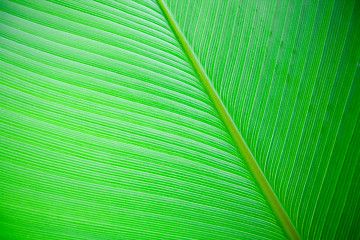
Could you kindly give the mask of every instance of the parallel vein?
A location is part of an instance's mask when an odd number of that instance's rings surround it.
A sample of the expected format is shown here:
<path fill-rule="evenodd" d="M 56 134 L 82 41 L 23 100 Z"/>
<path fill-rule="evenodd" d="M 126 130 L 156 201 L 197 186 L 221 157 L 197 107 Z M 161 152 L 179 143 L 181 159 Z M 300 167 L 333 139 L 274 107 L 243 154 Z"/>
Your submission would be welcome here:
<path fill-rule="evenodd" d="M 226 128 L 169 25 L 156 2 L 145 0 L 78 0 L 31 0 L 4 0 L 0 5 L 0 184 L 0 238 L 12 240 L 25 239 L 47 239 L 52 240 L 75 239 L 209 239 L 284 239 L 286 235 L 239 152 L 236 148 Z"/>

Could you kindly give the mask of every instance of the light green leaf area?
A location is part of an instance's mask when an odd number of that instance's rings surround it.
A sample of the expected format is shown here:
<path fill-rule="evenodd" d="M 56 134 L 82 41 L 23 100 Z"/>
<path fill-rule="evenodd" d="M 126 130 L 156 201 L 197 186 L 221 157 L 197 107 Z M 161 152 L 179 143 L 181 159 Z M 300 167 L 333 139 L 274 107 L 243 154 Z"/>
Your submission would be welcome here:
<path fill-rule="evenodd" d="M 193 70 L 156 2 L 67 1 L 52 2 L 40 1 L 2 2 L 1 9 L 1 122 L 1 239 L 189 239 L 284 238 L 283 230 L 233 143 L 223 123 Z"/>
<path fill-rule="evenodd" d="M 360 239 L 360 85 L 360 1 L 318 1 L 280 0 L 276 1 L 228 0 L 116 0 L 0 0 L 0 240 L 87 239 L 101 240 L 134 239 L 288 239 L 288 225 L 283 223 L 248 162 L 225 121 L 234 122 L 275 194 L 302 239 Z M 184 43 L 191 48 L 215 89 L 231 118 L 225 120 L 184 48 Z M 169 13 L 188 42 L 182 42 L 161 6 L 163 2 L 169 9 Z"/>

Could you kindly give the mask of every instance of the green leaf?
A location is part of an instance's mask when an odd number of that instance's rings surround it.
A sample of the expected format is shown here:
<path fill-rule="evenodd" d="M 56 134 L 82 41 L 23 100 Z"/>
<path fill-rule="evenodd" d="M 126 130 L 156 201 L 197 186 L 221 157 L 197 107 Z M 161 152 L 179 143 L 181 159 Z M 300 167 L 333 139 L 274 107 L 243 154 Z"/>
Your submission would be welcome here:
<path fill-rule="evenodd" d="M 214 86 L 269 182 L 301 236 L 306 239 L 360 239 L 359 210 L 359 190 L 360 146 L 359 141 L 360 95 L 360 1 L 217 1 L 175 1 L 167 0 L 169 7 Z"/>
<path fill-rule="evenodd" d="M 295 238 L 314 239 L 331 239 L 360 238 L 359 174 L 360 166 L 360 1 L 278 1 L 120 0 L 77 0 L 1 0 L 0 8 L 0 239 L 273 239 Z"/>

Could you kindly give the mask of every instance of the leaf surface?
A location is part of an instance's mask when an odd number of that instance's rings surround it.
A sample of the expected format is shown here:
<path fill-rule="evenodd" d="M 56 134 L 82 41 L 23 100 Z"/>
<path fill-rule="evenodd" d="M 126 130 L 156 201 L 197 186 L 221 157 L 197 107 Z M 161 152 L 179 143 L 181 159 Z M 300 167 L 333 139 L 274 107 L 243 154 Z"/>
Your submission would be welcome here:
<path fill-rule="evenodd" d="M 186 0 L 180 1 L 166 0 L 169 8 L 210 79 L 273 189 L 301 236 L 306 239 L 359 239 L 359 216 L 354 212 L 359 212 L 358 174 L 360 161 L 359 132 L 360 103 L 359 99 L 360 69 L 360 1 L 194 1 Z"/>
<path fill-rule="evenodd" d="M 87 1 L 3 0 L 0 4 L 0 139 L 0 183 L 0 235 L 2 239 L 284 239 L 288 236 L 237 144 L 221 112 L 201 80 L 182 44 L 157 1 L 131 0 L 116 1 L 106 0 Z M 301 236 L 306 239 L 359 238 L 359 176 L 360 60 L 360 1 L 210 1 L 164 1 L 217 92 L 229 115 L 244 138 L 266 178 Z"/>
<path fill-rule="evenodd" d="M 146 1 L 99 2 L 79 1 L 39 1 L 5 1 L 1 5 L 1 153 L 1 235 L 3 239 L 186 239 L 285 238 L 283 230 L 234 144 L 225 126 L 197 77 L 157 4 Z"/>

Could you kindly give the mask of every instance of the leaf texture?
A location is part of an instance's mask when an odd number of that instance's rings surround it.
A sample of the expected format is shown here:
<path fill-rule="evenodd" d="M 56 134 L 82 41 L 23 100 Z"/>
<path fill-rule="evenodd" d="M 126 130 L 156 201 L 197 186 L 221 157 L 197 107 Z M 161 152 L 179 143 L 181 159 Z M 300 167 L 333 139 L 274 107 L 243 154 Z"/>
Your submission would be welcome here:
<path fill-rule="evenodd" d="M 78 0 L 1 0 L 0 5 L 0 148 L 0 239 L 283 239 L 288 237 L 235 143 L 227 127 L 156 0 Z M 359 173 L 360 169 L 360 1 L 254 0 L 163 0 L 186 38 L 274 191 L 303 239 L 360 239 Z"/>
<path fill-rule="evenodd" d="M 360 150 L 359 146 L 360 90 L 360 1 L 300 1 L 296 0 L 282 1 L 235 1 L 165 0 L 169 8 L 225 105 L 279 199 L 292 220 L 300 235 L 305 239 L 360 239 L 359 190 Z"/>
<path fill-rule="evenodd" d="M 148 1 L 49 1 L 33 0 L 1 1 L 0 29 L 1 91 L 0 104 L 1 172 L 0 239 L 285 239 L 286 235 L 236 147 L 223 122 L 196 75 L 156 2 Z"/>

